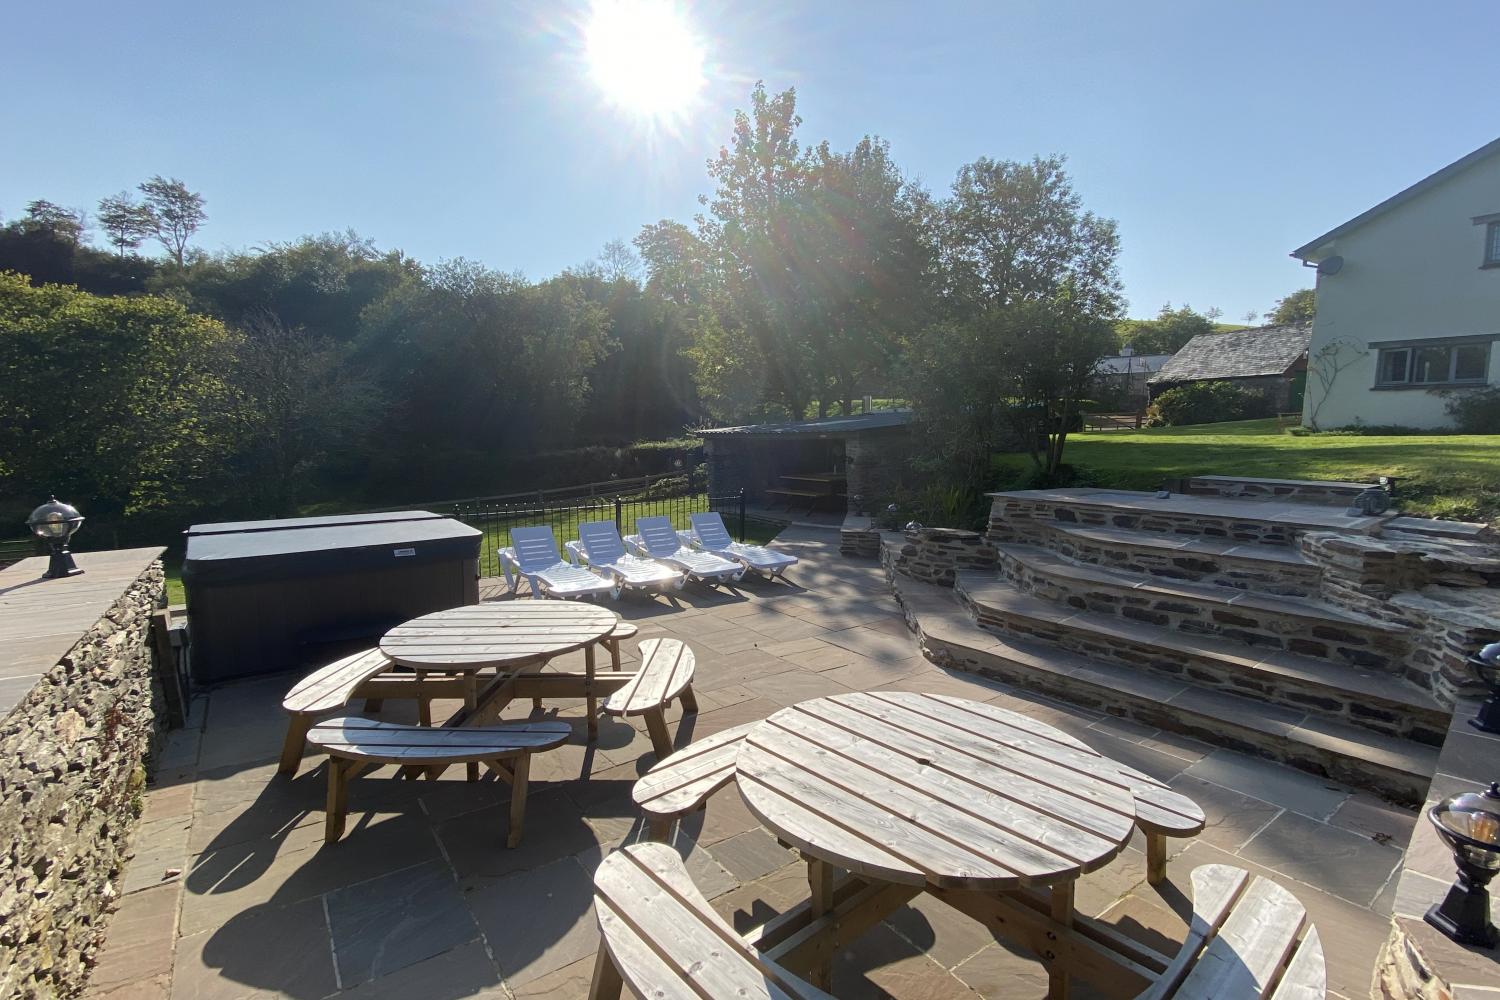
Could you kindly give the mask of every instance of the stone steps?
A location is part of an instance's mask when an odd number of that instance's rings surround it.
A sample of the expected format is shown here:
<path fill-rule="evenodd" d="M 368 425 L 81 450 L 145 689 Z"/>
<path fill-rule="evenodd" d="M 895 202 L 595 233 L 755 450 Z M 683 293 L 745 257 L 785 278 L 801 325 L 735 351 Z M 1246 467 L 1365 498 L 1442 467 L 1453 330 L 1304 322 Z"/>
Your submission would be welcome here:
<path fill-rule="evenodd" d="M 1040 639 L 1073 653 L 1234 694 L 1251 696 L 1271 704 L 1421 742 L 1436 742 L 1446 729 L 1449 713 L 1424 689 L 1391 674 L 1332 663 L 1279 650 L 1261 649 L 1213 636 L 1164 629 L 1105 614 L 1063 606 L 1033 596 L 986 572 L 959 572 L 954 591 L 980 625 L 1020 640 Z"/>
<path fill-rule="evenodd" d="M 1028 522 L 1059 522 L 1072 525 L 1115 528 L 1281 546 L 1295 546 L 1303 533 L 1331 531 L 1346 534 L 1372 534 L 1392 515 L 1350 516 L 1336 508 L 1286 500 L 1248 499 L 1176 494 L 1165 496 L 1144 492 L 1101 489 L 1017 490 L 992 494 L 989 538 L 994 542 L 1026 541 Z"/>
<path fill-rule="evenodd" d="M 1305 599 L 1290 599 L 1203 584 L 1150 578 L 1093 565 L 1071 563 L 1048 549 L 1028 545 L 1002 544 L 996 546 L 1002 575 L 1021 589 L 1066 608 L 1116 615 L 1124 620 L 1200 635 L 1213 635 L 1249 646 L 1283 651 L 1326 660 L 1331 663 L 1400 673 L 1409 649 L 1409 628 Z"/>
<path fill-rule="evenodd" d="M 1437 752 L 1433 747 L 1330 720 L 1317 715 L 1208 687 L 1184 678 L 1166 678 L 1153 671 L 1101 660 L 1041 641 L 997 636 L 981 628 L 948 590 L 894 576 L 893 582 L 911 625 L 919 634 L 925 654 L 937 663 L 990 676 L 1116 716 L 1200 738 L 1212 744 L 1275 759 L 1307 771 L 1362 787 L 1402 802 L 1421 802 L 1436 766 Z"/>
<path fill-rule="evenodd" d="M 1306 597 L 1318 595 L 1321 570 L 1295 548 L 1202 537 L 1188 537 L 1130 529 L 1073 525 L 1055 522 L 1037 522 L 1042 529 L 1033 540 L 1071 560 L 1099 565 L 1145 577 L 1203 583 L 1282 596 Z"/>

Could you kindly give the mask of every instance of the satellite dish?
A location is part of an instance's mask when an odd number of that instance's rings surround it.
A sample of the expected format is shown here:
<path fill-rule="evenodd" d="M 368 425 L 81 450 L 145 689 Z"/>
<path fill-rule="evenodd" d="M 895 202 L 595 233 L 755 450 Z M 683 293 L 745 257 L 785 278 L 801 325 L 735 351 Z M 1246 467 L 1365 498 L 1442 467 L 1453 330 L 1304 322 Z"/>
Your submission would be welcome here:
<path fill-rule="evenodd" d="M 1339 255 L 1332 255 L 1317 263 L 1317 271 L 1319 275 L 1328 276 L 1336 275 L 1342 270 L 1344 263 L 1344 258 Z"/>

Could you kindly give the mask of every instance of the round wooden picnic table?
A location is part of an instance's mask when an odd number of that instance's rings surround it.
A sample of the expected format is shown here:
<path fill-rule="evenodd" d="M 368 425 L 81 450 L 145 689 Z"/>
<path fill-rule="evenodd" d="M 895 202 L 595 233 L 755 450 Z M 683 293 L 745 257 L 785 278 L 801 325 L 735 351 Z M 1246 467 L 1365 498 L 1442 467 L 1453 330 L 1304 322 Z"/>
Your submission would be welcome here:
<path fill-rule="evenodd" d="M 417 670 L 469 672 L 490 668 L 505 669 L 542 661 L 600 643 L 621 620 L 614 612 L 600 606 L 571 602 L 533 600 L 485 603 L 444 610 L 416 618 L 393 629 L 380 640 L 380 650 L 397 663 Z"/>
<path fill-rule="evenodd" d="M 1000 708 L 955 697 L 907 692 L 877 692 L 823 697 L 778 711 L 747 733 L 735 761 L 737 785 L 749 808 L 766 826 L 809 858 L 866 878 L 888 882 L 990 892 L 1065 884 L 1108 863 L 1125 847 L 1137 822 L 1137 804 L 1128 779 L 1106 758 L 1054 727 Z"/>

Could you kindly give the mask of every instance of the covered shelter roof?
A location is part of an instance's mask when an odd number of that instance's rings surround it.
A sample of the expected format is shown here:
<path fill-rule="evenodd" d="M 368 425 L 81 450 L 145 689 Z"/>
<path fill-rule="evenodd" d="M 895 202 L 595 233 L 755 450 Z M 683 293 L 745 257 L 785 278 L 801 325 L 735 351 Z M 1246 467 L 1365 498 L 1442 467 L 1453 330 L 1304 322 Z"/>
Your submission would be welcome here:
<path fill-rule="evenodd" d="M 854 433 L 900 427 L 909 424 L 912 418 L 911 410 L 886 410 L 852 415 L 809 420 L 720 427 L 701 430 L 695 433 L 706 438 L 736 436 L 778 438 L 803 436 L 824 437 L 842 436 Z"/>
<path fill-rule="evenodd" d="M 1147 373 L 1158 371 L 1174 355 L 1168 354 L 1134 354 L 1103 357 L 1095 367 L 1095 374 L 1101 376 Z"/>
<path fill-rule="evenodd" d="M 1260 327 L 1224 333 L 1202 334 L 1194 337 L 1149 380 L 1149 384 L 1157 384 L 1286 374 L 1306 353 L 1311 339 L 1311 324 Z"/>

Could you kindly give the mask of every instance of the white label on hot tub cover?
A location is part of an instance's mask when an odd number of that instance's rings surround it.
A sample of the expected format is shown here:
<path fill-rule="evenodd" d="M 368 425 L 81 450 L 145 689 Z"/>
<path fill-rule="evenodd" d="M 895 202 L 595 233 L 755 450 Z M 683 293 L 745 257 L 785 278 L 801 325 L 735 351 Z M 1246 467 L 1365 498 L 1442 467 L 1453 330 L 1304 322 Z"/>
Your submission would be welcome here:
<path fill-rule="evenodd" d="M 413 556 L 417 553 L 415 548 L 400 548 L 393 551 L 394 557 L 408 557 Z"/>

